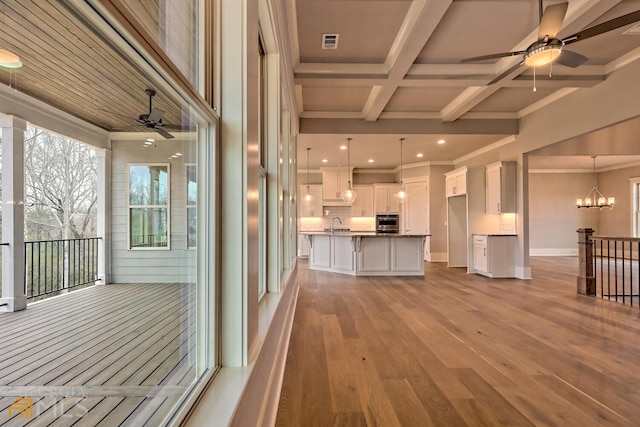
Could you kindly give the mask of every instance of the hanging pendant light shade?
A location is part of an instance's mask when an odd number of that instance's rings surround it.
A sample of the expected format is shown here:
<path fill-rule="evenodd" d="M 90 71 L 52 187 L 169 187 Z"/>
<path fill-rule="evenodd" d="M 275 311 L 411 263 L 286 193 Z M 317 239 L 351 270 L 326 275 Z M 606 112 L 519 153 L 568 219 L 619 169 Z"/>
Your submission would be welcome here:
<path fill-rule="evenodd" d="M 342 192 L 341 196 L 344 201 L 350 204 L 353 204 L 357 197 L 357 194 L 352 188 L 351 180 L 347 180 L 347 189 Z M 347 169 L 349 174 L 351 174 L 350 163 L 350 146 L 351 138 L 347 138 L 347 147 L 348 161 L 348 165 Z"/>
<path fill-rule="evenodd" d="M 309 183 L 310 183 L 309 165 L 310 153 L 311 148 L 307 146 L 306 151 L 307 149 L 307 168 L 306 193 L 303 195 L 302 202 L 305 207 L 311 207 L 314 202 L 314 198 L 312 194 L 311 196 Z"/>
<path fill-rule="evenodd" d="M 615 197 L 610 197 L 606 198 L 597 188 L 597 178 L 595 166 L 595 162 L 596 156 L 592 156 L 593 162 L 593 187 L 585 197 L 581 199 L 576 199 L 576 204 L 578 208 L 599 208 L 601 209 L 605 207 L 613 208 L 615 204 Z"/>
<path fill-rule="evenodd" d="M 409 196 L 404 187 L 403 179 L 402 175 L 403 169 L 403 144 L 404 138 L 400 138 L 400 189 L 393 195 L 394 199 L 397 203 L 402 204 L 407 200 Z"/>

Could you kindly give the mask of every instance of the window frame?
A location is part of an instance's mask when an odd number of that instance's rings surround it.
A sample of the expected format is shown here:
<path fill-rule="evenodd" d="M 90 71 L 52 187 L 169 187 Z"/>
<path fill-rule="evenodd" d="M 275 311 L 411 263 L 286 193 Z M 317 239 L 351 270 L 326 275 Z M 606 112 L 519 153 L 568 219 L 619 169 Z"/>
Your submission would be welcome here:
<path fill-rule="evenodd" d="M 127 163 L 126 177 L 127 177 L 126 195 L 127 199 L 127 249 L 131 251 L 150 250 L 154 251 L 158 250 L 163 251 L 171 250 L 171 164 L 167 162 L 165 163 Z M 145 166 L 149 167 L 156 166 L 165 166 L 167 173 L 167 205 L 131 205 L 131 166 Z M 131 217 L 132 209 L 140 209 L 143 208 L 166 208 L 167 228 L 167 242 L 166 246 L 153 246 L 133 247 L 131 239 L 132 238 L 131 227 Z"/>

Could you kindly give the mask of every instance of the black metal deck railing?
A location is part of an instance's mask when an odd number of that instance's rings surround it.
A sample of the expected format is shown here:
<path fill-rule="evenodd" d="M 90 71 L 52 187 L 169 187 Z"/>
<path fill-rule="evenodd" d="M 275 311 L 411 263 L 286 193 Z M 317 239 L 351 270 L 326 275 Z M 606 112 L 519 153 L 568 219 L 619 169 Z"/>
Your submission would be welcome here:
<path fill-rule="evenodd" d="M 25 295 L 28 300 L 55 294 L 81 286 L 95 283 L 98 278 L 98 250 L 100 237 L 91 237 L 93 238 L 64 239 L 41 241 L 31 241 L 25 242 Z"/>
<path fill-rule="evenodd" d="M 640 265 L 637 260 L 640 252 L 640 238 L 622 237 L 592 236 L 593 248 L 593 268 L 597 295 L 612 300 L 632 305 L 638 305 L 640 292 Z"/>

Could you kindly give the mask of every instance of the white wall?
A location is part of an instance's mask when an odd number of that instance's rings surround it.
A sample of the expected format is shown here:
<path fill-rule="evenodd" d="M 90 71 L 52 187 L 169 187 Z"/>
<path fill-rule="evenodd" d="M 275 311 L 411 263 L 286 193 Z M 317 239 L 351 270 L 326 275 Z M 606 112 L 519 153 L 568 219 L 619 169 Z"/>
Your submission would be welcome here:
<path fill-rule="evenodd" d="M 113 141 L 112 150 L 112 239 L 111 282 L 116 283 L 178 283 L 195 282 L 196 264 L 196 250 L 186 250 L 186 176 L 183 160 L 168 160 L 169 156 L 177 152 L 185 152 L 182 142 L 174 140 L 158 140 L 155 147 L 141 149 L 144 139 L 137 141 Z M 128 249 L 127 234 L 127 220 L 128 210 L 127 200 L 128 192 L 127 185 L 128 163 L 170 163 L 170 250 L 162 250 Z"/>

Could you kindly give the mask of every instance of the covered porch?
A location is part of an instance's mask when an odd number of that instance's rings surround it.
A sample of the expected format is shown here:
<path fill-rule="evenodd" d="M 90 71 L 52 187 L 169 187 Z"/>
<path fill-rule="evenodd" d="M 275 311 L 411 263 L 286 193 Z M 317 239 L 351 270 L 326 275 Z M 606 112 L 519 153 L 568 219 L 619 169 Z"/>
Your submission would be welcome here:
<path fill-rule="evenodd" d="M 38 425 L 71 425 L 79 421 L 81 425 L 160 425 L 196 379 L 195 349 L 196 343 L 194 306 L 196 302 L 195 284 L 179 283 L 132 283 L 94 286 L 31 304 L 28 310 L 0 314 L 0 339 L 3 349 L 3 356 L 0 362 L 0 411 L 6 415 L 19 398 L 30 398 L 32 403 L 31 416 L 20 417 L 19 411 L 12 411 L 12 416 L 0 417 L 0 426 L 17 426 L 36 421 Z"/>

